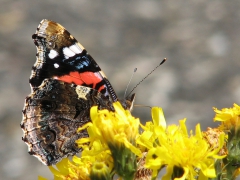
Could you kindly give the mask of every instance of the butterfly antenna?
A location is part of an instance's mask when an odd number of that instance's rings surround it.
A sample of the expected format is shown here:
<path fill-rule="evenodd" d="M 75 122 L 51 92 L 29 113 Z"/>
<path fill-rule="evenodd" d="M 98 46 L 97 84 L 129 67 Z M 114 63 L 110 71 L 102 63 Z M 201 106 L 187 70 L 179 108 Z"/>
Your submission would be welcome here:
<path fill-rule="evenodd" d="M 128 95 L 127 97 L 136 89 L 138 85 L 139 85 L 151 74 L 160 66 L 168 59 L 166 58 L 165 58 L 160 62 L 161 63 L 157 66 L 149 73 L 136 85 L 135 86 Z"/>
<path fill-rule="evenodd" d="M 125 100 L 126 96 L 127 90 L 132 79 L 134 74 L 137 70 L 137 68 L 135 68 L 129 81 L 125 90 L 124 97 Z"/>

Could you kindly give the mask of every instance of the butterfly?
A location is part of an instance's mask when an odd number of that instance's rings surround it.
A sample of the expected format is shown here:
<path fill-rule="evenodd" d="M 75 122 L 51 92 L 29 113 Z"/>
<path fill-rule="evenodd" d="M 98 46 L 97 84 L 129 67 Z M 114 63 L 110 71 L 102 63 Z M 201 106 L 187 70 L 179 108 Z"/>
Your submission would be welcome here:
<path fill-rule="evenodd" d="M 119 100 L 111 84 L 95 60 L 88 54 L 86 50 L 64 27 L 57 23 L 49 20 L 44 19 L 40 23 L 35 34 L 33 34 L 32 38 L 37 49 L 36 61 L 32 68 L 31 76 L 29 80 L 31 89 L 31 94 L 26 97 L 24 107 L 22 112 L 23 118 L 20 125 L 23 131 L 23 135 L 22 139 L 28 146 L 28 153 L 36 157 L 44 164 L 49 166 L 55 164 L 65 157 L 78 153 L 82 150 L 76 145 L 75 141 L 80 138 L 87 137 L 88 135 L 86 130 L 77 133 L 77 129 L 90 121 L 90 108 L 96 105 L 100 109 L 107 109 L 110 111 L 114 111 L 113 103 Z M 125 109 L 131 110 L 135 97 L 135 93 L 120 102 Z"/>

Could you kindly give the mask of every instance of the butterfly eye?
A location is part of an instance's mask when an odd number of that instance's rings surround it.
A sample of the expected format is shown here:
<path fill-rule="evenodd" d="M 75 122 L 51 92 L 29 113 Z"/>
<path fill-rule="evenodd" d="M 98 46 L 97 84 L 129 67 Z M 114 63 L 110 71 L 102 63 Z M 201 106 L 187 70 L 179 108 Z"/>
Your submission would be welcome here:
<path fill-rule="evenodd" d="M 47 111 L 48 111 L 52 110 L 56 108 L 56 104 L 52 101 L 47 100 L 43 100 L 42 102 L 41 100 L 40 107 L 41 109 Z"/>

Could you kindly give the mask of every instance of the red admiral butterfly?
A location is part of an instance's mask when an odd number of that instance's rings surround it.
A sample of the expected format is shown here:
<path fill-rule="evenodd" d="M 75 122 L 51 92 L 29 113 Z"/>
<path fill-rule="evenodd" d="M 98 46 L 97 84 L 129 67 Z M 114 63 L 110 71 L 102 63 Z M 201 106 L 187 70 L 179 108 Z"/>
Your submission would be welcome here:
<path fill-rule="evenodd" d="M 23 112 L 23 119 L 21 123 L 21 127 L 24 133 L 22 139 L 28 146 L 29 154 L 33 155 L 39 159 L 43 164 L 48 165 L 55 164 L 65 157 L 78 153 L 81 149 L 77 147 L 75 142 L 78 138 L 89 136 L 85 130 L 77 133 L 77 129 L 86 123 L 90 121 L 90 108 L 95 105 L 100 109 L 106 109 L 114 111 L 112 103 L 118 101 L 116 94 L 112 86 L 96 62 L 87 52 L 81 44 L 63 27 L 58 23 L 44 19 L 40 23 L 35 34 L 32 37 L 37 48 L 36 61 L 32 69 L 32 73 L 29 80 L 32 92 L 29 96 L 26 97 Z M 134 94 L 127 99 L 121 102 L 125 109 L 131 109 L 134 98 Z"/>

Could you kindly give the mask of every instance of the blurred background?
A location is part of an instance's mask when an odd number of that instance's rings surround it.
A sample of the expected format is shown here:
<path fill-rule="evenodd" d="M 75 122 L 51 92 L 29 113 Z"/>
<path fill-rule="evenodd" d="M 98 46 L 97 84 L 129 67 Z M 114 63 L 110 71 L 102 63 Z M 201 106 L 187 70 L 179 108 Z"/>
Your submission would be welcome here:
<path fill-rule="evenodd" d="M 111 82 L 119 97 L 123 97 L 126 86 L 135 67 L 139 68 L 129 87 L 128 92 L 147 74 L 165 58 L 169 59 L 149 77 L 141 83 L 135 91 L 137 104 L 162 107 L 168 124 L 177 123 L 181 119 L 186 118 L 189 129 L 193 129 L 197 123 L 201 123 L 202 130 L 206 130 L 207 126 L 218 126 L 213 121 L 214 113 L 211 107 L 216 107 L 220 109 L 224 107 L 230 107 L 235 103 L 240 103 L 240 49 L 240 1 L 204 0 L 187 1 L 183 0 L 174 1 L 164 0 L 160 1 L 148 0 L 129 1 L 123 0 L 114 1 L 110 0 L 95 1 L 91 0 L 60 0 L 56 1 L 16 0 L 0 0 L 0 123 L 0 179 L 9 180 L 34 180 L 39 175 L 51 178 L 48 168 L 27 153 L 27 146 L 21 141 L 22 131 L 19 125 L 22 118 L 21 111 L 23 107 L 25 97 L 31 92 L 28 81 L 31 72 L 31 68 L 35 61 L 36 48 L 31 38 L 41 20 L 46 18 L 60 23 L 84 46 L 101 67 Z M 140 117 L 143 122 L 151 118 L 149 108 L 141 107 L 136 107 L 133 112 L 135 116 Z"/>

